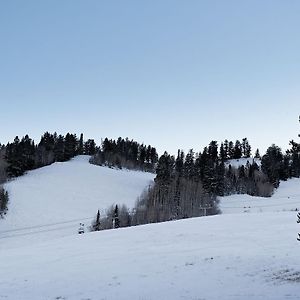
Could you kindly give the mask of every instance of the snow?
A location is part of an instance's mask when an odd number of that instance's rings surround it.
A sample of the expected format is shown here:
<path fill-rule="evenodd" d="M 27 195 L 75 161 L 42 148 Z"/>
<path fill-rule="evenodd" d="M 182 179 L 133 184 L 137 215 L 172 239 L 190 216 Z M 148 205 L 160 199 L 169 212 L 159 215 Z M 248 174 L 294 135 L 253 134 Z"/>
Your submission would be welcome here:
<path fill-rule="evenodd" d="M 294 179 L 282 183 L 271 198 L 261 198 L 239 195 L 221 198 L 222 215 L 183 220 L 96 232 L 80 235 L 62 230 L 63 234 L 56 228 L 53 232 L 6 237 L 0 233 L 0 299 L 25 300 L 52 300 L 56 299 L 75 300 L 123 299 L 134 300 L 197 299 L 216 300 L 238 299 L 269 300 L 300 299 L 300 243 L 296 240 L 300 225 L 296 223 L 297 213 L 291 210 L 299 206 L 298 201 L 300 194 L 300 179 Z M 111 185 L 111 194 L 119 189 L 127 191 L 129 182 L 136 181 L 134 196 L 139 193 L 154 175 L 139 172 L 119 171 L 88 165 L 87 158 L 78 158 L 71 162 L 51 166 L 31 172 L 8 185 L 16 203 L 11 203 L 11 209 L 6 220 L 0 222 L 0 226 L 13 227 L 12 219 L 18 222 L 19 227 L 25 219 L 37 218 L 38 214 L 32 210 L 40 199 L 36 195 L 43 195 L 42 214 L 34 224 L 42 224 L 49 221 L 65 220 L 89 213 L 81 203 L 84 199 L 80 195 L 89 195 L 85 204 L 93 210 L 98 188 L 108 191 Z M 69 192 L 73 192 L 73 208 L 58 217 L 52 215 L 72 199 L 67 198 Z M 52 193 L 53 188 L 60 188 L 60 201 L 53 200 L 53 196 L 44 193 Z M 93 176 L 99 176 L 101 184 L 93 184 Z M 69 184 L 63 174 L 70 176 L 73 180 Z M 242 206 L 250 204 L 251 208 L 245 212 Z M 117 196 L 111 198 L 104 198 L 116 202 Z M 22 192 L 26 200 L 22 201 Z M 238 209 L 230 208 L 239 205 Z M 56 210 L 50 206 L 58 206 Z"/>
<path fill-rule="evenodd" d="M 220 208 L 223 213 L 243 213 L 258 212 L 256 213 L 268 212 L 291 211 L 300 210 L 300 179 L 294 178 L 287 181 L 282 181 L 279 188 L 275 190 L 273 196 L 268 198 L 259 197 L 255 197 L 247 195 L 233 195 L 226 197 L 220 198 Z"/>
<path fill-rule="evenodd" d="M 246 165 L 248 161 L 251 165 L 254 161 L 258 166 L 261 166 L 261 160 L 256 158 L 251 157 L 249 158 L 232 159 L 225 161 L 225 165 L 227 166 L 231 165 L 232 167 L 237 168 L 243 165 L 246 166 Z"/>
<path fill-rule="evenodd" d="M 147 186 L 152 183 L 155 175 L 150 173 L 124 170 L 117 170 L 89 164 L 89 156 L 77 156 L 69 162 L 57 163 L 29 172 L 24 176 L 15 179 L 6 184 L 5 188 L 9 193 L 9 202 L 8 213 L 5 219 L 0 221 L 0 238 L 4 236 L 11 237 L 11 243 L 23 244 L 33 240 L 37 241 L 64 236 L 77 234 L 79 223 L 83 222 L 86 226 L 90 225 L 98 210 L 103 214 L 110 205 L 117 204 L 126 204 L 129 208 L 133 207 L 138 197 Z M 26 230 L 17 230 L 21 228 Z"/>
<path fill-rule="evenodd" d="M 296 239 L 297 227 L 295 214 L 290 212 L 278 213 L 222 215 L 184 220 L 71 236 L 30 246 L 0 251 L 0 276 L 1 280 L 0 299 L 69 299 L 95 299 L 151 299 L 155 300 L 172 299 L 264 299 L 299 299 L 300 285 L 299 243 Z"/>

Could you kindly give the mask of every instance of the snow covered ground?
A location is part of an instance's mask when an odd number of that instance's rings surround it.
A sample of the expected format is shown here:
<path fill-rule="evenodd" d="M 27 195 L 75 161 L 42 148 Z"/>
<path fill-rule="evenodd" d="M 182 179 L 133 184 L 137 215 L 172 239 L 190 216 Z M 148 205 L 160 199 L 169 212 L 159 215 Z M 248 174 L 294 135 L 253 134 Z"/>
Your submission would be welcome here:
<path fill-rule="evenodd" d="M 124 170 L 117 170 L 93 165 L 89 163 L 89 156 L 78 156 L 68 162 L 56 163 L 49 166 L 28 172 L 25 176 L 20 177 L 4 185 L 9 194 L 9 210 L 5 219 L 0 221 L 0 239 L 5 237 L 8 242 L 3 246 L 8 248 L 8 244 L 17 244 L 24 245 L 24 243 L 50 239 L 63 236 L 76 235 L 80 222 L 90 225 L 92 220 L 96 215 L 98 208 L 103 214 L 109 206 L 117 203 L 126 204 L 129 208 L 133 207 L 137 198 L 148 185 L 152 182 L 155 175 L 150 173 Z M 3 243 L 0 243 L 1 248 Z"/>
<path fill-rule="evenodd" d="M 294 209 L 300 205 L 300 179 L 283 182 L 272 198 L 259 198 L 240 195 L 221 198 L 222 215 L 198 218 L 90 233 L 79 235 L 62 230 L 63 234 L 57 229 L 41 233 L 15 236 L 23 232 L 10 232 L 11 237 L 0 236 L 0 299 L 17 300 L 53 300 L 57 299 L 74 300 L 124 299 L 133 300 L 197 299 L 216 300 L 266 299 L 275 300 L 300 299 L 300 243 L 295 239 L 300 229 Z M 63 196 L 59 201 L 54 202 L 55 206 L 63 205 L 70 191 L 76 190 L 73 195 L 80 195 L 81 186 L 88 190 L 87 184 L 84 179 L 91 179 L 89 172 L 108 174 L 101 177 L 107 188 L 112 184 L 112 191 L 120 189 L 121 178 L 118 185 L 113 185 L 114 177 L 123 177 L 132 180 L 141 180 L 133 194 L 138 194 L 153 176 L 142 173 L 112 170 L 88 165 L 84 159 L 78 159 L 68 163 L 55 165 L 31 172 L 19 180 L 26 180 L 23 187 L 24 199 L 26 189 L 34 188 L 36 195 L 52 192 L 50 188 L 45 189 L 42 177 L 46 177 L 47 186 L 52 185 L 56 188 L 62 183 L 60 191 Z M 28 219 L 37 218 L 36 223 L 55 221 L 77 217 L 77 210 L 83 210 L 81 216 L 86 212 L 81 197 L 75 198 L 72 208 L 58 219 L 52 215 L 58 211 L 51 208 L 53 198 L 49 195 L 40 207 L 41 218 L 31 209 L 35 206 L 29 201 L 40 201 L 34 196 L 27 196 L 23 203 L 20 191 L 19 199 L 10 213 L 17 214 L 0 223 L 0 231 L 3 225 L 9 227 L 19 218 L 26 220 L 19 209 L 25 210 Z M 66 167 L 73 176 L 74 187 L 66 182 L 62 175 Z M 13 194 L 22 188 L 15 181 L 7 185 Z M 86 204 L 94 198 L 98 186 L 95 182 L 94 189 L 84 193 L 90 195 Z M 90 168 L 81 179 L 76 179 L 80 170 Z M 124 191 L 129 183 L 124 179 Z M 113 172 L 111 179 L 104 178 Z M 45 216 L 44 211 L 48 211 L 49 216 Z M 40 187 L 44 189 L 43 193 L 39 191 Z M 244 209 L 248 204 L 251 209 Z M 115 197 L 110 201 L 117 202 Z"/>
<path fill-rule="evenodd" d="M 295 213 L 287 212 L 275 213 L 223 215 L 199 218 L 106 231 L 66 237 L 30 246 L 13 248 L 8 251 L 0 250 L 0 299 L 24 300 L 59 299 L 73 300 L 126 299 L 162 300 L 167 299 L 236 299 L 271 300 L 300 299 L 300 246 L 296 239 L 297 227 Z"/>
<path fill-rule="evenodd" d="M 272 197 L 267 198 L 259 197 L 254 197 L 247 195 L 232 195 L 228 197 L 222 197 L 220 203 L 220 207 L 223 213 L 244 213 L 255 212 L 259 213 L 266 212 L 293 211 L 298 210 L 300 211 L 300 179 L 295 178 L 284 182 L 284 181 L 280 183 L 280 187 L 276 189 Z"/>

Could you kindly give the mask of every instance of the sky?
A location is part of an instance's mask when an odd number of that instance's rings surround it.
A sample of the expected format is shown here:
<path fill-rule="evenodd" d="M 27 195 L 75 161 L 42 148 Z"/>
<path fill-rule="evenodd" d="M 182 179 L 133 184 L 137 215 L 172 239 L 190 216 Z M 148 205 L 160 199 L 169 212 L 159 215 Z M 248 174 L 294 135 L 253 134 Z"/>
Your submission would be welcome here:
<path fill-rule="evenodd" d="M 296 0 L 254 0 L 250 1 L 230 0 L 153 0 L 149 1 L 131 0 L 87 0 L 0 1 L 0 142 L 4 143 L 27 134 L 36 140 L 46 131 L 62 133 L 84 133 L 85 139 L 94 138 L 98 144 L 105 137 L 113 138 L 126 137 L 156 147 L 161 154 L 165 150 L 175 155 L 178 149 L 199 151 L 211 141 L 235 140 L 247 137 L 253 149 L 259 148 L 262 154 L 273 142 L 285 151 L 291 139 L 297 140 L 300 127 L 298 120 L 300 109 L 300 2 Z"/>

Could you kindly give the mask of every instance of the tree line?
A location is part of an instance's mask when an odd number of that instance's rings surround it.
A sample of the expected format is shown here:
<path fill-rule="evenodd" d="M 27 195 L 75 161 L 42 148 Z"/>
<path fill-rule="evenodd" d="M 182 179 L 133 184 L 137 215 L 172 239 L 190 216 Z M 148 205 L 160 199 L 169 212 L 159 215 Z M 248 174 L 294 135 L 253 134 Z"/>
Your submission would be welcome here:
<path fill-rule="evenodd" d="M 278 187 L 281 180 L 300 176 L 300 145 L 294 141 L 290 142 L 291 148 L 284 153 L 275 145 L 271 145 L 263 156 L 256 149 L 255 158 L 261 158 L 261 167 L 251 156 L 251 147 L 247 138 L 233 142 L 226 140 L 218 145 L 217 141 L 213 141 L 200 152 L 196 153 L 192 150 L 186 153 L 179 149 L 176 157 L 165 152 L 159 158 L 155 148 L 150 145 L 144 145 L 132 140 L 120 138 L 114 140 L 105 138 L 98 147 L 93 139 L 83 141 L 83 133 L 79 138 L 74 134 L 68 133 L 64 136 L 53 133 L 45 132 L 37 145 L 27 134 L 20 140 L 17 136 L 13 142 L 6 145 L 0 145 L 0 184 L 5 182 L 7 178 L 23 175 L 26 171 L 45 166 L 57 161 L 61 162 L 69 160 L 76 155 L 85 154 L 92 156 L 90 162 L 99 165 L 111 167 L 143 170 L 157 173 L 153 185 L 147 188 L 139 198 L 134 209 L 130 214 L 130 224 L 137 224 L 163 221 L 218 213 L 218 205 L 217 196 L 223 196 L 233 194 L 246 194 L 267 197 L 273 193 L 274 188 Z M 239 159 L 242 158 L 248 159 L 247 163 L 238 167 L 231 166 L 230 159 Z M 3 203 L 7 203 L 7 193 L 0 187 L 0 207 L 4 207 Z M 121 210 L 125 216 L 125 208 L 121 206 Z"/>
<path fill-rule="evenodd" d="M 251 146 L 245 137 L 240 143 L 238 139 L 235 143 L 226 140 L 218 146 L 217 141 L 213 141 L 201 152 L 195 153 L 192 149 L 186 154 L 179 149 L 176 157 L 165 152 L 159 158 L 156 165 L 156 177 L 153 185 L 149 186 L 138 199 L 134 208 L 131 212 L 123 205 L 112 206 L 101 220 L 101 227 L 98 215 L 97 230 L 113 228 L 112 220 L 117 219 L 118 227 L 123 227 L 149 223 L 215 214 L 219 213 L 218 204 L 218 196 L 222 196 L 234 194 L 248 194 L 254 196 L 270 197 L 279 184 L 280 180 L 286 180 L 293 177 L 300 177 L 300 144 L 290 141 L 291 148 L 284 155 L 280 148 L 275 145 L 271 145 L 263 156 L 256 150 L 254 157 L 261 160 L 251 159 Z M 230 159 L 239 159 L 248 158 L 247 162 L 236 167 L 230 165 Z"/>
<path fill-rule="evenodd" d="M 115 167 L 120 169 L 124 168 L 151 172 L 155 172 L 155 167 L 158 159 L 158 155 L 156 149 L 150 145 L 139 144 L 138 142 L 132 140 L 126 139 L 120 137 L 116 140 L 106 138 L 102 141 L 102 145 L 97 149 L 97 153 L 91 158 L 90 162 L 94 164 L 102 166 Z"/>
<path fill-rule="evenodd" d="M 37 145 L 28 135 L 26 135 L 20 139 L 17 135 L 12 143 L 8 143 L 5 148 L 5 153 L 4 157 L 7 164 L 6 171 L 8 177 L 15 177 L 23 175 L 26 171 L 38 168 L 57 162 L 63 162 L 68 160 L 77 155 L 84 154 L 93 155 L 96 151 L 96 145 L 94 140 L 83 141 L 83 133 L 78 140 L 76 134 L 68 133 L 64 136 L 56 133 L 52 134 L 46 131 L 41 138 Z"/>

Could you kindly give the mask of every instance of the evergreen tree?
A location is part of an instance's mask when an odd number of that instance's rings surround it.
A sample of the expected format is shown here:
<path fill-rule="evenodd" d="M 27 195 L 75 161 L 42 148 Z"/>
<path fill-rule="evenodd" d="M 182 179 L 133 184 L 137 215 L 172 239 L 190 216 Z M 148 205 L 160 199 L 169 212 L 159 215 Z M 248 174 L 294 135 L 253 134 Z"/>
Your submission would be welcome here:
<path fill-rule="evenodd" d="M 183 173 L 184 161 L 185 158 L 184 153 L 182 150 L 178 150 L 177 159 L 176 157 L 175 166 L 175 170 L 178 176 L 181 177 Z"/>
<path fill-rule="evenodd" d="M 54 153 L 55 161 L 62 162 L 65 160 L 65 156 L 64 154 L 65 150 L 65 146 L 64 137 L 61 135 L 59 135 L 56 140 L 54 147 Z"/>
<path fill-rule="evenodd" d="M 257 159 L 261 159 L 261 156 L 258 148 L 255 153 L 255 156 L 253 156 Z"/>
<path fill-rule="evenodd" d="M 249 158 L 251 155 L 251 147 L 247 138 L 243 138 L 242 141 L 242 154 L 244 158 Z"/>
<path fill-rule="evenodd" d="M 96 151 L 96 144 L 94 140 L 92 139 L 88 139 L 84 144 L 84 154 L 89 155 L 95 155 Z M 107 153 L 109 152 L 107 149 Z"/>
<path fill-rule="evenodd" d="M 113 221 L 113 228 L 118 228 L 120 227 L 119 212 L 118 205 L 116 205 L 114 210 Z"/>
<path fill-rule="evenodd" d="M 240 159 L 242 157 L 242 153 L 241 144 L 239 140 L 236 140 L 234 148 L 234 152 L 233 157 L 235 159 Z"/>
<path fill-rule="evenodd" d="M 227 139 L 225 139 L 224 144 L 224 149 L 223 147 L 224 151 L 224 160 L 228 159 L 229 157 L 229 143 Z"/>
<path fill-rule="evenodd" d="M 215 162 L 218 158 L 218 146 L 217 141 L 211 141 L 208 148 L 208 154 L 210 158 L 211 159 Z"/>
<path fill-rule="evenodd" d="M 70 159 L 76 155 L 76 151 L 78 142 L 75 134 L 73 134 L 67 133 L 65 137 L 64 154 L 64 160 L 66 161 Z"/>
<path fill-rule="evenodd" d="M 228 155 L 230 159 L 236 158 L 235 157 L 235 150 L 234 145 L 232 141 L 231 140 L 228 144 Z"/>
<path fill-rule="evenodd" d="M 222 143 L 221 142 L 220 151 L 220 160 L 224 162 L 227 158 L 227 156 L 224 148 L 224 144 Z"/>
<path fill-rule="evenodd" d="M 283 165 L 283 155 L 280 148 L 274 144 L 268 148 L 266 154 L 262 157 L 261 164 L 262 171 L 267 175 L 270 181 L 276 189 L 279 185 L 280 175 L 282 171 Z"/>
<path fill-rule="evenodd" d="M 98 209 L 97 213 L 96 218 L 93 223 L 92 226 L 92 230 L 95 231 L 99 231 L 100 229 L 100 212 Z"/>
<path fill-rule="evenodd" d="M 190 179 L 194 176 L 194 153 L 192 148 L 188 153 L 185 158 L 185 160 L 183 168 L 183 174 L 185 178 Z"/>
<path fill-rule="evenodd" d="M 83 133 L 81 133 L 78 145 L 78 148 L 77 153 L 80 155 L 84 154 L 84 144 L 83 137 Z"/>

